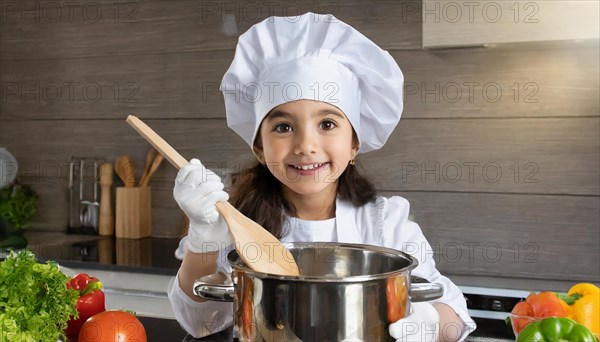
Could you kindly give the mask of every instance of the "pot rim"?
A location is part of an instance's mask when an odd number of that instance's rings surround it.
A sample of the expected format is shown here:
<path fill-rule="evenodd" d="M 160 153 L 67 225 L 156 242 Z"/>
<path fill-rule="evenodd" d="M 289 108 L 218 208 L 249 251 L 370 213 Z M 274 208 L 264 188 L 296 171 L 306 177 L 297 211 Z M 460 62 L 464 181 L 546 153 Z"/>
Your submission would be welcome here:
<path fill-rule="evenodd" d="M 374 245 L 366 244 L 331 242 L 288 242 L 283 244 L 288 248 L 317 248 L 332 247 L 367 250 L 370 251 L 402 258 L 408 261 L 409 265 L 403 268 L 397 270 L 381 273 L 369 275 L 363 275 L 335 278 L 324 276 L 297 276 L 281 275 L 261 272 L 253 270 L 244 264 L 235 249 L 234 249 L 227 254 L 227 260 L 229 264 L 233 269 L 241 271 L 251 276 L 266 279 L 275 279 L 296 282 L 342 283 L 363 282 L 372 280 L 389 278 L 401 274 L 406 273 L 410 276 L 411 271 L 418 266 L 418 260 L 410 254 L 391 248 Z M 236 256 L 238 260 L 232 260 Z"/>

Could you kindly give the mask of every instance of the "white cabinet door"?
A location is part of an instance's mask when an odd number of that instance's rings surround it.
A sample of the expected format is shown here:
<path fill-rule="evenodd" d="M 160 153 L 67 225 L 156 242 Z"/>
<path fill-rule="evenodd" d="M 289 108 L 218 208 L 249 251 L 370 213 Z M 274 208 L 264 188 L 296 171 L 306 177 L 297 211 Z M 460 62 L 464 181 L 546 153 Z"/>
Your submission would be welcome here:
<path fill-rule="evenodd" d="M 599 39 L 599 0 L 585 0 L 581 1 L 569 0 L 516 1 L 506 0 L 444 1 L 424 0 L 422 4 L 423 36 L 423 47 L 466 46 L 499 43 L 556 40 L 585 39 Z"/>

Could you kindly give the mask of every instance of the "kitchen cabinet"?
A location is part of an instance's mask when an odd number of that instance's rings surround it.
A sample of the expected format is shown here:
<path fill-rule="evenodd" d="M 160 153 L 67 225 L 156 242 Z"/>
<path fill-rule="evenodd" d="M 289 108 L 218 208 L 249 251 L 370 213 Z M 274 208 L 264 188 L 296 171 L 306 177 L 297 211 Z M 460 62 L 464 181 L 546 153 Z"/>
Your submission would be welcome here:
<path fill-rule="evenodd" d="M 523 1 L 494 1 L 490 0 L 457 2 L 451 1 L 425 0 L 421 3 L 423 27 L 423 46 L 427 48 L 457 46 L 467 46 L 502 43 L 581 39 L 598 39 L 600 33 L 598 23 L 599 3 L 595 1 L 543 1 L 539 2 Z M 410 6 L 404 5 L 407 10 Z"/>

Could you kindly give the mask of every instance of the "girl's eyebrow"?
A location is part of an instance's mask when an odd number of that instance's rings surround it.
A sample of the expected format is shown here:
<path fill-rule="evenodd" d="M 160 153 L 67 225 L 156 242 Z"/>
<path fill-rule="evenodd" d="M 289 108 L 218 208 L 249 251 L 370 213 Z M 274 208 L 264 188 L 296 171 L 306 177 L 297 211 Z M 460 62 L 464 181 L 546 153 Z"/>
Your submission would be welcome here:
<path fill-rule="evenodd" d="M 324 116 L 330 114 L 334 115 L 344 120 L 346 119 L 345 115 L 341 114 L 339 111 L 332 109 L 325 109 L 318 111 L 316 114 L 316 116 Z"/>
<path fill-rule="evenodd" d="M 276 110 L 267 115 L 269 120 L 280 118 L 284 118 L 288 119 L 292 117 L 293 117 L 293 115 L 289 113 L 282 110 Z M 333 109 L 322 109 L 315 113 L 314 116 L 324 116 L 329 114 L 334 115 L 340 118 L 345 120 L 346 118 L 345 116 L 338 111 Z"/>
<path fill-rule="evenodd" d="M 280 118 L 289 118 L 293 116 L 289 113 L 281 110 L 276 110 L 268 114 L 267 119 L 270 120 Z"/>

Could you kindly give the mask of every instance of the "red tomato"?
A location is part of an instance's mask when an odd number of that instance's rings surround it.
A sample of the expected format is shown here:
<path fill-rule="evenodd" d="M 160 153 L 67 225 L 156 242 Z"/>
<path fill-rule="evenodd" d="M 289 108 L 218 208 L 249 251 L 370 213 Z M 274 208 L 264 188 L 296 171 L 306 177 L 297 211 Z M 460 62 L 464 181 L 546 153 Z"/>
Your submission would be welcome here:
<path fill-rule="evenodd" d="M 516 304 L 511 313 L 520 317 L 511 316 L 511 320 L 512 326 L 516 336 L 530 323 L 548 317 L 565 317 L 566 313 L 561 300 L 552 292 L 545 291 L 547 292 L 533 293 L 528 296 L 525 301 L 522 301 Z"/>
<path fill-rule="evenodd" d="M 511 316 L 511 323 L 516 336 L 531 322 L 531 319 L 526 317 L 533 317 L 533 311 L 530 305 L 526 301 L 521 301 L 516 304 L 512 310 L 511 313 L 519 316 L 523 316 L 523 318 L 518 318 L 515 316 Z"/>
<path fill-rule="evenodd" d="M 559 298 L 554 293 L 546 291 L 536 294 L 532 294 L 527 297 L 525 301 L 530 304 L 533 311 L 533 316 L 543 318 L 550 317 L 565 317 L 566 315 L 564 308 Z"/>
<path fill-rule="evenodd" d="M 146 342 L 147 338 L 145 330 L 142 324 L 135 316 L 128 312 L 115 310 L 110 310 L 99 313 L 93 316 L 86 321 L 82 327 L 79 334 L 78 342 L 102 342 L 107 341 L 130 342 Z"/>

